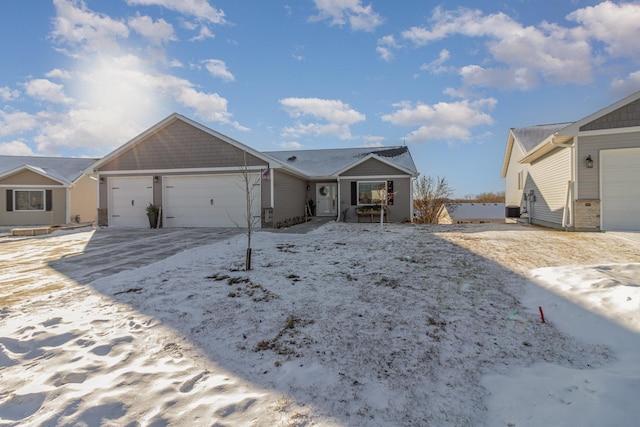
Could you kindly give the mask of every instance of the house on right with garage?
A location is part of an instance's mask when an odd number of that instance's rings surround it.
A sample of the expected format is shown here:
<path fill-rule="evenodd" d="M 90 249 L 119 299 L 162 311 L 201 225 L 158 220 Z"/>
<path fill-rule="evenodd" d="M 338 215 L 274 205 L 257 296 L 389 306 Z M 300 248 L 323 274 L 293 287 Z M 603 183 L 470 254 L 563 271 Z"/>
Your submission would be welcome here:
<path fill-rule="evenodd" d="M 506 216 L 533 224 L 571 231 L 640 231 L 640 90 L 615 103 L 575 122 L 544 125 L 510 129 L 503 164 L 501 176 L 506 179 L 505 200 Z"/>

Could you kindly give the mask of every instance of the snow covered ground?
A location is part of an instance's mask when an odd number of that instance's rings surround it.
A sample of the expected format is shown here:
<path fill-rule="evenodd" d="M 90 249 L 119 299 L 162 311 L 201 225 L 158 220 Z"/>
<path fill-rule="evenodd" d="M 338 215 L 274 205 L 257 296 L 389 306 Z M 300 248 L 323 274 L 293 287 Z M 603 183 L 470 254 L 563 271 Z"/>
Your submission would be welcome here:
<path fill-rule="evenodd" d="M 64 425 L 367 426 L 441 426 L 636 425 L 640 410 L 636 402 L 640 387 L 640 243 L 609 233 L 565 233 L 515 225 L 420 226 L 361 224 L 330 223 L 308 234 L 258 232 L 253 239 L 253 271 L 242 271 L 245 240 L 243 235 L 185 251 L 159 262 L 86 282 L 62 275 L 75 257 L 53 261 L 47 277 L 56 284 L 40 294 L 31 292 L 21 301 L 0 298 L 0 425 Z M 61 241 L 91 240 L 93 232 L 87 230 L 57 237 Z M 4 283 L 21 281 L 6 271 L 1 273 Z M 541 322 L 539 307 L 543 307 L 546 323 Z"/>

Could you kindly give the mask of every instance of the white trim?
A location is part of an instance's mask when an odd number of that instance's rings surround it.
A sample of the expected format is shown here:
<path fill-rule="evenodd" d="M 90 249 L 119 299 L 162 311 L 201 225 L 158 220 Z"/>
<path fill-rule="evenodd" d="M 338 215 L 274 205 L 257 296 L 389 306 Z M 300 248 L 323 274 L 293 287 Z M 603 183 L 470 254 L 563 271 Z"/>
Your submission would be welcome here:
<path fill-rule="evenodd" d="M 102 171 L 98 172 L 98 176 L 132 175 L 150 175 L 173 174 L 179 175 L 186 174 L 194 174 L 214 172 L 238 172 L 245 168 L 237 167 L 219 167 L 215 168 L 193 168 L 171 169 L 157 169 L 135 170 Z M 249 171 L 259 171 L 264 170 L 264 166 L 250 166 L 246 168 Z"/>
<path fill-rule="evenodd" d="M 378 175 L 356 176 L 347 176 L 343 175 L 337 178 L 347 180 L 367 180 L 374 181 L 382 179 L 409 179 L 413 177 L 406 175 Z"/>
<path fill-rule="evenodd" d="M 68 186 L 64 185 L 40 185 L 12 184 L 14 185 L 6 184 L 0 184 L 0 188 L 4 188 L 13 189 L 11 188 L 20 189 L 59 189 L 68 188 Z"/>
<path fill-rule="evenodd" d="M 387 182 L 389 181 L 384 180 L 380 180 L 372 179 L 370 180 L 356 181 L 356 189 L 357 193 L 356 198 L 357 202 L 356 206 L 367 206 L 373 204 L 373 200 L 371 203 L 360 204 L 359 193 L 360 195 L 359 187 L 360 183 L 383 183 L 383 190 L 386 196 L 387 186 Z M 383 203 L 382 199 L 380 202 L 381 205 L 387 205 L 386 201 Z M 388 200 L 388 195 L 387 198 Z"/>
<path fill-rule="evenodd" d="M 50 175 L 46 173 L 43 169 L 29 165 L 23 165 L 18 167 L 0 174 L 0 179 L 4 179 L 8 177 L 18 173 L 22 171 L 30 171 L 36 174 L 53 181 L 59 182 L 61 186 L 67 186 L 71 183 L 64 180 Z"/>
<path fill-rule="evenodd" d="M 578 135 L 583 136 L 596 136 L 603 135 L 622 134 L 627 133 L 640 132 L 640 126 L 634 126 L 632 127 L 628 127 L 605 129 L 582 131 L 578 132 Z"/>
<path fill-rule="evenodd" d="M 275 190 L 274 175 L 274 171 L 271 167 L 270 170 L 270 208 L 273 209 L 275 208 L 275 193 L 274 195 Z"/>

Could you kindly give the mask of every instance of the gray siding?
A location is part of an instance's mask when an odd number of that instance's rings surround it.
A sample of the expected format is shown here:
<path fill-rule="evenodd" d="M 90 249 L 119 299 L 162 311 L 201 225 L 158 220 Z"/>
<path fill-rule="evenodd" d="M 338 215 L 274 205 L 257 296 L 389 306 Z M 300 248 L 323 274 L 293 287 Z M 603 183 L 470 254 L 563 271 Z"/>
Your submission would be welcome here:
<path fill-rule="evenodd" d="M 244 164 L 243 150 L 236 147 L 184 122 L 177 120 L 156 132 L 99 168 L 99 171 L 173 169 L 227 167 L 240 166 Z M 247 153 L 247 166 L 267 165 L 264 161 Z"/>
<path fill-rule="evenodd" d="M 307 181 L 297 177 L 275 170 L 274 173 L 274 194 L 275 192 L 273 218 L 275 227 L 284 222 L 298 218 L 304 217 L 306 191 Z"/>
<path fill-rule="evenodd" d="M 350 179 L 346 177 L 340 180 L 339 190 L 340 196 L 340 219 L 349 222 L 357 222 L 357 216 L 355 212 L 356 206 L 351 205 L 351 181 L 384 180 L 388 180 L 393 181 L 394 189 L 394 204 L 389 207 L 388 222 L 407 222 L 411 220 L 411 209 L 412 197 L 411 178 L 385 178 L 373 177 L 366 179 Z"/>
<path fill-rule="evenodd" d="M 375 159 L 370 159 L 366 161 L 357 165 L 341 174 L 341 176 L 371 176 L 390 175 L 394 175 L 405 174 L 405 173 L 396 168 Z"/>
<path fill-rule="evenodd" d="M 589 123 L 581 127 L 579 131 L 587 131 L 609 129 L 640 126 L 640 100 L 636 100 L 612 112 Z"/>
<path fill-rule="evenodd" d="M 561 227 L 567 191 L 567 185 L 571 177 L 571 149 L 566 148 L 556 150 L 531 164 L 525 185 L 525 192 L 534 191 L 536 199 L 529 213 L 535 223 L 543 225 Z"/>
<path fill-rule="evenodd" d="M 577 154 L 577 180 L 578 184 L 577 195 L 577 199 L 592 199 L 596 200 L 600 199 L 599 186 L 599 155 L 601 150 L 614 149 L 633 148 L 640 147 L 640 132 L 587 136 L 579 136 L 577 145 L 578 149 Z M 590 155 L 594 163 L 594 168 L 586 168 L 585 163 L 585 158 Z"/>

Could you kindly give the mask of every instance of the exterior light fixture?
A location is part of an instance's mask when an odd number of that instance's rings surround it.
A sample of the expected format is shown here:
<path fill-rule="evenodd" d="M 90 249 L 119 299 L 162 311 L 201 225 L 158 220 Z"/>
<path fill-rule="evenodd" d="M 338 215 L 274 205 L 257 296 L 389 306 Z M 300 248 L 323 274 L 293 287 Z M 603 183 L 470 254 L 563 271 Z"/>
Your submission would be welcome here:
<path fill-rule="evenodd" d="M 158 183 L 159 182 L 159 178 L 158 176 L 154 176 L 153 181 L 154 183 Z"/>
<path fill-rule="evenodd" d="M 590 155 L 588 155 L 588 157 L 586 159 L 586 167 L 589 168 L 593 168 L 593 165 L 594 163 Z"/>
<path fill-rule="evenodd" d="M 104 177 L 99 177 L 99 183 L 102 184 L 104 183 Z"/>

